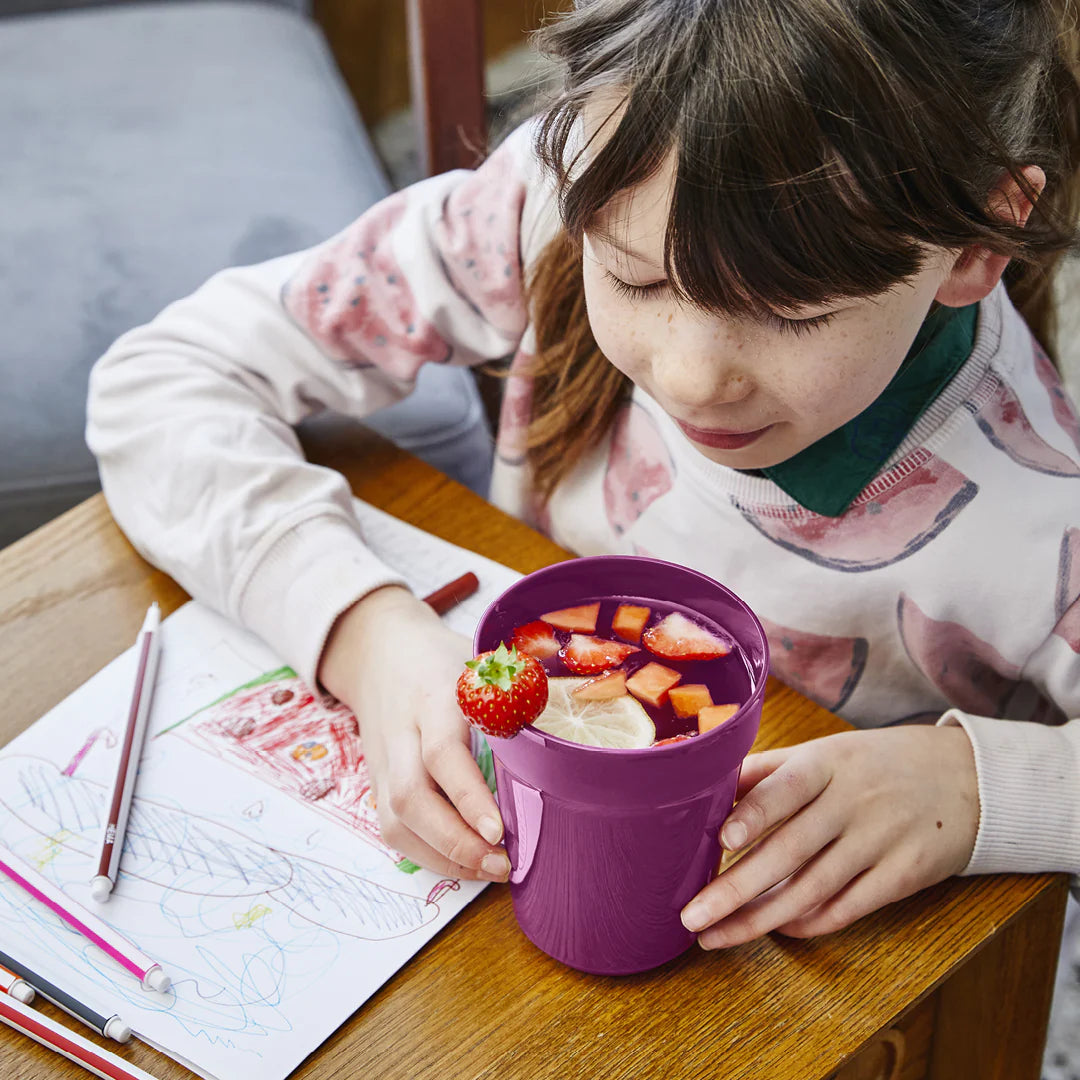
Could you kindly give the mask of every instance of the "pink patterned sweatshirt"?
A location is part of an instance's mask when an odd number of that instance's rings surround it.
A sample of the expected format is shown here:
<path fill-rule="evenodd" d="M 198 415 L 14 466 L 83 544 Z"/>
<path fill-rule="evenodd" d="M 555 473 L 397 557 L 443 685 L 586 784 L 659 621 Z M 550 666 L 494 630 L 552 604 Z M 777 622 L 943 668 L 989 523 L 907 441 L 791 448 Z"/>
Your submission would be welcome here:
<path fill-rule="evenodd" d="M 972 356 L 842 517 L 822 517 L 800 506 L 769 480 L 734 471 L 703 458 L 652 400 L 637 390 L 606 438 L 538 511 L 522 456 L 532 388 L 524 372 L 535 342 L 522 296 L 523 274 L 558 226 L 554 201 L 523 127 L 474 172 L 457 171 L 419 183 L 380 202 L 336 237 L 309 251 L 221 274 L 112 346 L 92 372 L 88 432 L 112 511 L 137 548 L 196 596 L 257 632 L 311 682 L 334 618 L 371 589 L 399 579 L 366 548 L 342 477 L 304 462 L 290 426 L 322 407 L 361 417 L 408 394 L 423 363 L 470 365 L 513 356 L 499 426 L 490 500 L 580 554 L 637 552 L 689 565 L 729 585 L 756 609 L 769 633 L 775 674 L 860 728 L 916 721 L 961 724 L 974 745 L 981 808 L 977 843 L 965 873 L 1060 870 L 1080 875 L 1080 719 L 1080 640 L 1080 424 L 1054 370 L 999 286 L 981 305 Z"/>

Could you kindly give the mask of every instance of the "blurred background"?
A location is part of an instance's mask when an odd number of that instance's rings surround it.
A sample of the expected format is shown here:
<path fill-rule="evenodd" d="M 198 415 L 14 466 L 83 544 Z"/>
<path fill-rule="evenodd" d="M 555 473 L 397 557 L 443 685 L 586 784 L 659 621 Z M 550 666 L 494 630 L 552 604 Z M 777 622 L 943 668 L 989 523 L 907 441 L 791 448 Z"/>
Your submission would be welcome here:
<path fill-rule="evenodd" d="M 88 369 L 118 336 L 193 290 L 219 269 L 301 250 L 328 238 L 391 190 L 447 168 L 472 167 L 512 126 L 530 113 L 550 74 L 527 46 L 528 33 L 569 0 L 89 0 L 0 0 L 0 399 L 0 548 L 98 490 L 96 467 L 83 439 Z M 417 395 L 374 419 L 371 426 L 485 494 L 494 391 L 485 404 L 468 372 L 425 372 Z"/>
<path fill-rule="evenodd" d="M 87 375 L 93 363 L 125 330 L 145 322 L 224 267 L 256 262 L 309 247 L 335 234 L 379 198 L 426 175 L 476 164 L 509 130 L 541 105 L 554 83 L 552 71 L 528 44 L 528 34 L 571 0 L 0 0 L 0 451 L 0 548 L 97 491 L 97 471 L 83 440 Z M 500 381 L 428 364 L 415 395 L 370 419 L 370 426 L 485 495 Z M 1062 321 L 1058 351 L 1075 399 L 1080 382 L 1080 274 L 1075 261 L 1060 283 Z"/>

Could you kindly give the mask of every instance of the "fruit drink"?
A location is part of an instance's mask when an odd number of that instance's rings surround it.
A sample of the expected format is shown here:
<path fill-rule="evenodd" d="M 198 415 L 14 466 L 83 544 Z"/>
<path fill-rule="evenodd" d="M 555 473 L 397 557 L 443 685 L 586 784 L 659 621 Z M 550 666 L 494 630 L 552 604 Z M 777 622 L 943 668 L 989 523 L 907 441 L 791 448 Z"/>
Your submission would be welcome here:
<path fill-rule="evenodd" d="M 585 597 L 576 607 L 548 614 L 515 629 L 512 641 L 516 648 L 538 658 L 550 680 L 575 679 L 566 686 L 582 687 L 580 694 L 617 699 L 622 692 L 631 696 L 646 713 L 656 732 L 652 740 L 634 745 L 658 745 L 680 737 L 693 737 L 699 732 L 698 704 L 740 706 L 754 695 L 754 682 L 746 653 L 724 628 L 682 605 L 630 596 Z M 674 614 L 681 617 L 729 650 L 724 655 L 706 659 L 685 659 L 674 657 L 671 637 L 664 632 Z M 649 666 L 674 673 L 642 691 L 635 676 Z M 703 715 L 715 721 L 736 711 L 713 709 Z M 575 740 L 562 729 L 546 728 L 543 716 L 536 722 L 541 729 Z M 677 674 L 673 695 L 663 685 Z M 595 639 L 614 646 L 607 654 Z M 552 694 L 552 702 L 557 706 L 559 694 Z M 673 705 L 676 700 L 680 706 L 681 717 Z M 611 683 L 610 692 L 600 688 Z M 694 688 L 705 687 L 705 694 Z M 591 682 L 593 689 L 581 684 Z"/>

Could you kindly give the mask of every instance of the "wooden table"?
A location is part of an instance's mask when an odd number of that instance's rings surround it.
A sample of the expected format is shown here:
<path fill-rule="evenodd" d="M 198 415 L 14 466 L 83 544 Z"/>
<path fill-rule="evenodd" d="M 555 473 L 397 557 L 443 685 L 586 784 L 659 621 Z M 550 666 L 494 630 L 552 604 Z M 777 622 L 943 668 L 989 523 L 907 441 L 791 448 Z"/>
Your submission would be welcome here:
<path fill-rule="evenodd" d="M 844 932 L 806 942 L 773 936 L 722 952 L 693 950 L 654 973 L 620 978 L 592 977 L 567 969 L 536 950 L 517 930 L 506 886 L 491 886 L 376 994 L 293 1074 L 305 1078 L 353 1077 L 380 1080 L 674 1080 L 699 1077 L 711 1080 L 1037 1080 L 1067 891 L 1063 874 L 951 880 L 862 920 Z M 5 743 L 131 644 L 149 601 L 157 599 L 168 614 L 187 598 L 175 583 L 146 564 L 124 540 L 99 495 L 0 553 L 0 743 Z M 309 455 L 344 471 L 359 496 L 424 529 L 525 572 L 566 557 L 565 551 L 411 457 L 374 438 L 362 446 L 309 445 Z M 774 680 L 767 693 L 758 748 L 784 745 L 844 729 L 844 723 Z M 0 1028 L 0 1077 L 23 1080 L 89 1075 L 21 1036 Z M 138 1042 L 120 1052 L 161 1078 L 190 1077 L 185 1069 Z"/>

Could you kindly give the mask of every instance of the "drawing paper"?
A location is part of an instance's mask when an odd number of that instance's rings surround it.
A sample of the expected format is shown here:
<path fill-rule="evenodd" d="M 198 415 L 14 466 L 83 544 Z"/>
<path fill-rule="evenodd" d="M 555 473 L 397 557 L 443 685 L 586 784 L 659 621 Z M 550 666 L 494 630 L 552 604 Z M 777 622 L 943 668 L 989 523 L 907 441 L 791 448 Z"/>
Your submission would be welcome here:
<path fill-rule="evenodd" d="M 423 871 L 381 841 L 355 719 L 343 706 L 312 693 L 260 640 L 194 601 L 164 621 L 160 669 L 116 887 L 108 904 L 96 905 L 88 894 L 125 723 L 135 664 L 133 647 L 0 751 L 0 842 L 161 963 L 174 982 L 166 993 L 143 990 L 125 970 L 6 879 L 0 879 L 0 947 L 106 1015 L 117 1011 L 140 1037 L 207 1077 L 219 1080 L 282 1080 L 485 886 Z M 443 617 L 448 624 L 470 637 L 486 605 L 520 576 L 506 568 L 430 536 L 360 502 L 357 508 L 368 544 L 422 596 L 471 569 L 479 578 L 481 591 Z"/>

